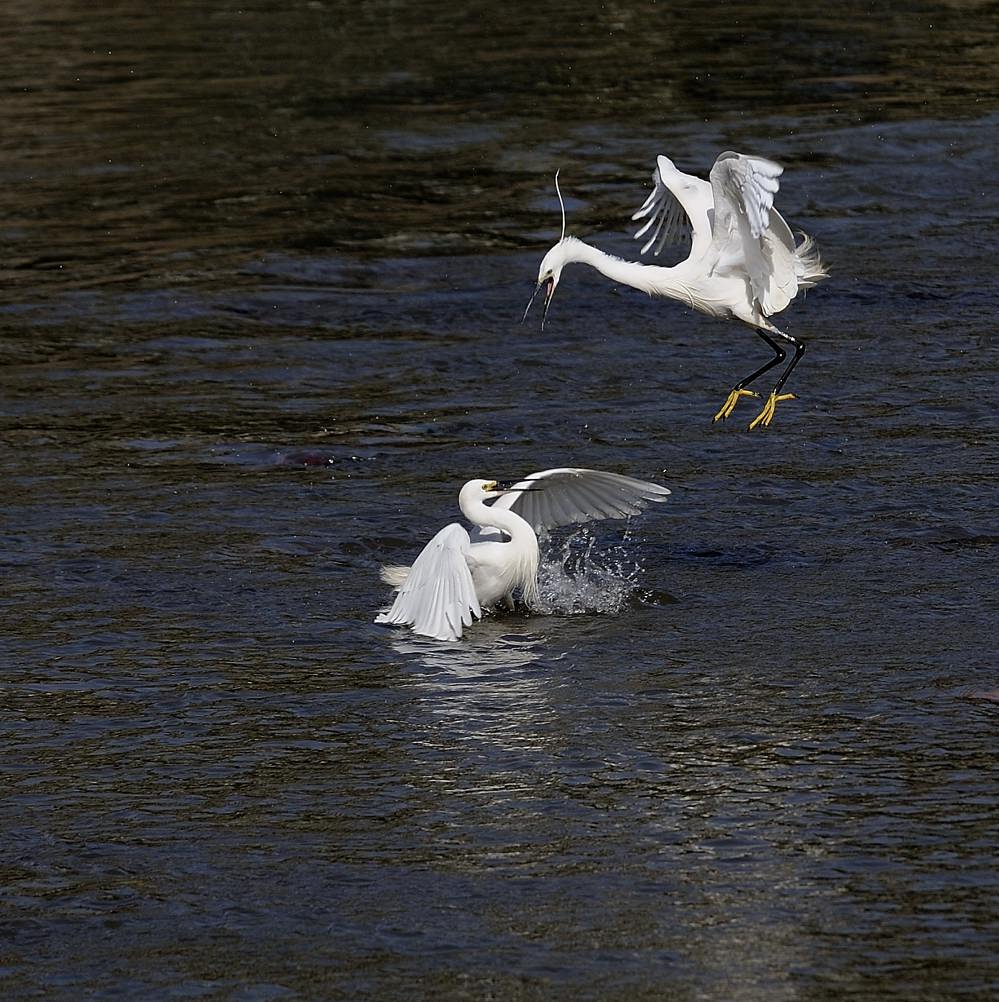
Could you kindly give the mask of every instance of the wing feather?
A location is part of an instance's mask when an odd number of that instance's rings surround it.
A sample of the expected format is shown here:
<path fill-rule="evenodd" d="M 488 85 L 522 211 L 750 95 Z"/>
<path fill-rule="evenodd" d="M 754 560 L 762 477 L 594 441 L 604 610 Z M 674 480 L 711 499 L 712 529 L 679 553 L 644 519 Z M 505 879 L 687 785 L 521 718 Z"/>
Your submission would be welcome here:
<path fill-rule="evenodd" d="M 747 220 L 752 240 L 759 240 L 769 225 L 769 214 L 774 202 L 774 197 L 779 189 L 779 178 L 784 168 L 766 158 L 746 156 L 728 151 L 719 155 L 711 171 L 710 178 L 716 211 L 714 221 L 714 236 L 717 237 L 719 225 L 730 226 L 728 216 L 733 210 Z"/>
<path fill-rule="evenodd" d="M 452 641 L 460 639 L 463 627 L 482 615 L 468 562 L 470 543 L 468 532 L 459 523 L 453 523 L 440 531 L 429 541 L 414 563 L 405 582 L 400 588 L 390 609 L 378 615 L 375 622 L 410 625 L 416 633 L 440 640 Z"/>
<path fill-rule="evenodd" d="M 633 236 L 640 240 L 654 227 L 652 234 L 640 249 L 643 254 L 652 249 L 654 254 L 660 254 L 664 246 L 682 243 L 689 237 L 691 241 L 691 256 L 700 257 L 709 245 L 711 238 L 710 212 L 712 205 L 712 189 L 710 184 L 702 179 L 679 171 L 670 159 L 659 155 L 653 177 L 653 190 L 643 204 L 632 216 L 632 220 L 648 219 Z"/>
<path fill-rule="evenodd" d="M 662 502 L 671 492 L 659 485 L 612 473 L 578 468 L 557 468 L 532 474 L 516 484 L 511 492 L 498 498 L 494 505 L 514 511 L 530 523 L 535 530 L 585 522 L 596 519 L 629 517 L 643 510 L 647 502 Z"/>
<path fill-rule="evenodd" d="M 763 314 L 770 315 L 783 309 L 797 292 L 797 281 L 793 239 L 786 223 L 773 206 L 783 168 L 771 160 L 726 151 L 719 156 L 710 174 L 715 209 L 712 230 L 712 240 L 707 262 L 710 273 L 733 273 L 748 274 L 754 298 Z"/>

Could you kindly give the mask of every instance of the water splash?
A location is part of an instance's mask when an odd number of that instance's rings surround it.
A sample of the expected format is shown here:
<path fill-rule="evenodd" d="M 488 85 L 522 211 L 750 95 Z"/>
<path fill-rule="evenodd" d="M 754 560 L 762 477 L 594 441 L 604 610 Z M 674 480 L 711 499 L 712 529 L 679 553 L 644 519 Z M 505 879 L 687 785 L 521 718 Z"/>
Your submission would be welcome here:
<path fill-rule="evenodd" d="M 623 532 L 619 543 L 596 548 L 597 538 L 589 526 L 581 526 L 565 536 L 541 536 L 542 554 L 538 575 L 540 605 L 537 610 L 545 614 L 568 615 L 591 612 L 615 614 L 625 607 L 639 587 L 638 580 L 642 567 L 629 553 L 627 527 Z"/>

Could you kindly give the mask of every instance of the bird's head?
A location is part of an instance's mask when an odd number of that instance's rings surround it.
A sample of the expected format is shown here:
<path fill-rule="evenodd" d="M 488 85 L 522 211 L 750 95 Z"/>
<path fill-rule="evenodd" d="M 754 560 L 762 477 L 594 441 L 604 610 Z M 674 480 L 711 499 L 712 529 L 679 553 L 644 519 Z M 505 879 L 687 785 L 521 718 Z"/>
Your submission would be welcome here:
<path fill-rule="evenodd" d="M 502 483 L 495 480 L 476 479 L 466 483 L 461 490 L 459 497 L 459 504 L 469 501 L 474 502 L 483 502 L 497 498 L 506 494 L 515 493 L 521 493 L 536 489 L 532 486 L 517 487 L 514 482 Z"/>
<path fill-rule="evenodd" d="M 558 182 L 558 170 L 555 175 L 555 185 L 560 204 L 562 216 L 562 231 L 560 239 L 545 255 L 540 264 L 537 282 L 534 292 L 524 312 L 523 321 L 542 288 L 546 289 L 544 308 L 541 325 L 543 327 L 554 293 L 559 281 L 563 267 L 568 262 L 572 245 L 576 242 L 574 238 L 566 236 L 566 223 L 565 208 Z"/>
<path fill-rule="evenodd" d="M 470 506 L 473 511 L 478 505 L 494 500 L 507 491 L 495 480 L 476 479 L 468 482 L 463 486 L 459 494 L 459 505 L 463 511 L 468 511 Z"/>
<path fill-rule="evenodd" d="M 562 270 L 568 259 L 567 253 L 568 247 L 573 238 L 567 237 L 562 239 L 547 252 L 540 263 L 536 287 L 524 314 L 524 320 L 530 308 L 541 290 L 545 288 L 545 297 L 542 321 L 543 326 L 556 288 L 560 279 Z"/>
<path fill-rule="evenodd" d="M 501 496 L 502 492 L 497 481 L 493 480 L 476 479 L 468 482 L 462 489 L 462 494 L 468 496 L 470 500 L 485 501 Z"/>

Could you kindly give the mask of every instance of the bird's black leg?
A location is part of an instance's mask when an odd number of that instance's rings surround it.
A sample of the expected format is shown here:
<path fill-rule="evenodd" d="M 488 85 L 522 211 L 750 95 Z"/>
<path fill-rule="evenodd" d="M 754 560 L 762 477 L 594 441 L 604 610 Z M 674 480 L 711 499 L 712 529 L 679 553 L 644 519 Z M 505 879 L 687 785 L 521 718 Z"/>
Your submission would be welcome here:
<path fill-rule="evenodd" d="M 805 353 L 805 345 L 798 341 L 793 337 L 782 332 L 779 335 L 793 346 L 794 355 L 788 367 L 780 377 L 773 390 L 774 395 L 778 395 L 793 370 Z"/>
<path fill-rule="evenodd" d="M 784 362 L 787 356 L 787 352 L 782 345 L 769 336 L 767 332 L 760 328 L 754 328 L 756 333 L 769 345 L 774 352 L 774 357 L 769 360 L 748 376 L 735 384 L 721 409 L 714 417 L 714 421 L 727 418 L 732 412 L 741 396 L 757 396 L 754 392 L 744 389 L 752 382 L 768 371 Z"/>
<path fill-rule="evenodd" d="M 755 332 L 769 345 L 774 352 L 774 357 L 738 383 L 733 389 L 741 389 L 774 367 L 781 364 L 787 358 L 787 353 L 783 346 L 776 341 L 764 330 L 756 327 Z"/>
<path fill-rule="evenodd" d="M 775 412 L 776 404 L 782 400 L 793 399 L 794 395 L 790 393 L 782 394 L 781 391 L 788 378 L 804 354 L 805 346 L 790 335 L 777 331 L 776 334 L 785 342 L 793 346 L 794 353 L 793 358 L 779 378 L 773 389 L 762 411 L 749 425 L 750 431 L 760 425 L 766 427 L 770 424 Z M 768 343 L 775 344 L 768 337 Z"/>

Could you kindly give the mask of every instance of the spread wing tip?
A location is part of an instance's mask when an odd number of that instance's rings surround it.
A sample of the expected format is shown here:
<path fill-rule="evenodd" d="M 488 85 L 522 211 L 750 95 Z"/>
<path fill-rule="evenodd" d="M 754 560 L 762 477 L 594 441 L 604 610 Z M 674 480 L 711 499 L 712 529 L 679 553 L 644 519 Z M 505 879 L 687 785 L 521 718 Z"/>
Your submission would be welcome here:
<path fill-rule="evenodd" d="M 646 499 L 647 500 L 657 502 L 663 502 L 672 493 L 669 489 L 655 485 L 650 485 L 650 492 Z"/>
<path fill-rule="evenodd" d="M 532 474 L 521 483 L 525 485 L 544 480 L 544 486 L 531 492 L 510 495 L 496 502 L 524 516 L 536 529 L 583 523 L 604 518 L 626 518 L 643 512 L 647 502 L 662 502 L 670 495 L 669 489 L 657 484 L 618 474 L 581 468 L 559 468 Z"/>

